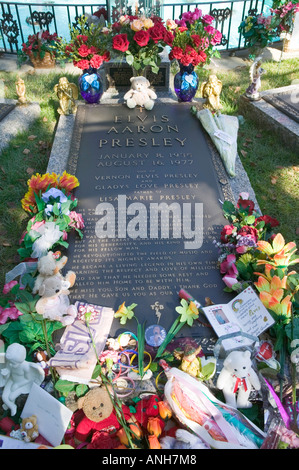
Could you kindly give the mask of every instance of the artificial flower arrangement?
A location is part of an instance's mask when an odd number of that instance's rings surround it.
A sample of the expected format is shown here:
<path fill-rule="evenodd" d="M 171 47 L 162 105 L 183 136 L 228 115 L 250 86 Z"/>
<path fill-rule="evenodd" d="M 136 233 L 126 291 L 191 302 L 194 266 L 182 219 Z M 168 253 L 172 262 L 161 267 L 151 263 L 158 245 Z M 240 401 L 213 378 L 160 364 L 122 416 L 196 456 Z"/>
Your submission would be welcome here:
<path fill-rule="evenodd" d="M 21 259 L 32 258 L 38 258 L 54 246 L 59 245 L 66 248 L 68 245 L 67 241 L 68 233 L 75 230 L 82 239 L 82 230 L 84 227 L 84 221 L 81 215 L 75 209 L 78 203 L 77 199 L 73 196 L 72 192 L 79 184 L 78 179 L 64 171 L 62 175 L 58 175 L 54 173 L 38 174 L 32 176 L 28 182 L 28 190 L 21 202 L 23 209 L 30 214 L 31 217 L 27 225 L 26 231 L 21 238 L 21 247 L 18 251 Z"/>
<path fill-rule="evenodd" d="M 48 30 L 42 30 L 37 33 L 32 35 L 29 35 L 26 42 L 22 44 L 22 50 L 18 57 L 21 61 L 28 57 L 29 57 L 33 63 L 37 63 L 46 59 L 48 54 L 49 59 L 49 63 L 54 63 L 55 58 L 57 55 L 57 50 L 61 40 L 56 33 L 50 34 Z"/>
<path fill-rule="evenodd" d="M 149 17 L 134 15 L 122 15 L 119 20 L 113 23 L 109 28 L 103 29 L 103 33 L 112 39 L 112 52 L 116 55 L 125 58 L 126 63 L 131 66 L 135 71 L 139 73 L 149 65 L 153 73 L 158 73 L 161 60 L 160 54 L 165 46 L 172 46 L 173 34 L 165 26 L 161 18 L 158 16 L 153 15 Z"/>
<path fill-rule="evenodd" d="M 243 36 L 244 40 L 244 46 L 252 49 L 256 49 L 265 48 L 268 44 L 272 42 L 277 35 L 276 29 L 278 24 L 278 19 L 273 15 L 265 16 L 262 12 L 261 14 L 248 16 L 243 20 L 239 26 L 238 31 Z"/>
<path fill-rule="evenodd" d="M 168 29 L 173 32 L 174 38 L 172 44 L 172 48 L 169 54 L 169 60 L 177 59 L 184 67 L 190 65 L 196 66 L 210 63 L 211 58 L 215 56 L 219 57 L 219 52 L 213 47 L 221 43 L 222 36 L 221 32 L 214 28 L 213 23 L 215 18 L 210 15 L 202 15 L 202 11 L 197 8 L 193 12 L 189 11 L 182 14 L 181 19 L 175 21 L 171 20 L 167 20 L 166 24 Z"/>
<path fill-rule="evenodd" d="M 70 27 L 70 41 L 62 39 L 58 47 L 59 55 L 62 59 L 71 60 L 75 66 L 82 70 L 88 70 L 89 68 L 98 69 L 104 62 L 108 62 L 110 58 L 109 46 L 107 42 L 106 37 L 102 32 L 103 26 L 100 24 L 88 23 L 87 18 L 83 14 L 78 20 L 78 27 Z"/>
<path fill-rule="evenodd" d="M 291 34 L 293 30 L 294 24 L 295 15 L 299 10 L 299 3 L 294 3 L 291 1 L 285 1 L 283 2 L 279 1 L 273 1 L 273 6 L 270 10 L 273 14 L 278 23 L 277 30 L 278 34 Z"/>

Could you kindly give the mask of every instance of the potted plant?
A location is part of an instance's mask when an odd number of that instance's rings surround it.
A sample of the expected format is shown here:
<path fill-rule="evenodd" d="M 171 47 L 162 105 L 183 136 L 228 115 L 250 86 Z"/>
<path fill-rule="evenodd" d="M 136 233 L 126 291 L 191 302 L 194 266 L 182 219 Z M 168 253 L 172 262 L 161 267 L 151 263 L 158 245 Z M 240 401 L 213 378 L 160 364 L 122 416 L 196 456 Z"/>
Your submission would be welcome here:
<path fill-rule="evenodd" d="M 282 2 L 281 0 L 277 0 L 273 2 L 273 7 L 271 10 L 277 22 L 277 33 L 283 40 L 283 51 L 287 53 L 291 35 L 293 31 L 295 16 L 296 13 L 299 12 L 299 3 L 295 4 L 290 1 L 286 1 Z"/>
<path fill-rule="evenodd" d="M 48 30 L 42 31 L 42 29 L 39 33 L 28 36 L 27 42 L 22 44 L 22 56 L 28 56 L 34 67 L 35 68 L 53 68 L 55 65 L 57 44 L 58 46 L 60 39 L 56 33 L 50 34 Z"/>
<path fill-rule="evenodd" d="M 246 17 L 241 23 L 238 29 L 239 33 L 241 33 L 245 41 L 244 45 L 250 49 L 250 56 L 254 57 L 260 54 L 263 49 L 275 38 L 277 34 L 276 30 L 278 23 L 277 18 L 273 15 L 266 16 L 262 13 L 254 16 L 252 15 Z"/>

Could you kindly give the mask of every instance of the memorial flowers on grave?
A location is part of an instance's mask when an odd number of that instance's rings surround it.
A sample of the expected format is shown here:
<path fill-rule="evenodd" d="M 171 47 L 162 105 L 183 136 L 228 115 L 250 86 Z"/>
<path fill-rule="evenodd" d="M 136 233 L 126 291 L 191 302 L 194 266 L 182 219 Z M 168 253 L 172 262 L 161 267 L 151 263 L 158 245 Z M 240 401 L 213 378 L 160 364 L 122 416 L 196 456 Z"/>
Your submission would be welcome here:
<path fill-rule="evenodd" d="M 61 40 L 56 33 L 50 34 L 48 30 L 44 31 L 40 30 L 37 34 L 29 35 L 26 42 L 22 44 L 22 51 L 19 55 L 21 59 L 25 57 L 29 57 L 35 68 L 50 68 L 55 66 L 55 59 L 57 55 L 57 49 Z"/>
<path fill-rule="evenodd" d="M 75 210 L 77 206 L 78 201 L 71 192 L 79 185 L 78 179 L 74 176 L 64 172 L 61 176 L 54 173 L 38 174 L 33 175 L 28 182 L 28 190 L 21 202 L 23 209 L 30 214 L 31 217 L 27 225 L 26 231 L 22 236 L 20 243 L 21 247 L 18 251 L 21 259 L 30 258 L 38 258 L 49 250 L 59 245 L 64 247 L 68 247 L 67 239 L 68 233 L 75 230 L 82 239 L 83 234 L 84 222 L 82 215 Z"/>
<path fill-rule="evenodd" d="M 213 56 L 219 56 L 218 52 L 215 48 L 216 45 L 221 43 L 222 35 L 213 25 L 214 19 L 211 15 L 202 15 L 202 11 L 197 8 L 193 12 L 189 11 L 182 14 L 180 20 L 166 22 L 167 28 L 173 33 L 174 37 L 171 50 L 168 57 L 171 61 L 175 59 L 179 62 L 180 70 L 176 75 L 174 79 L 174 85 L 175 91 L 180 101 L 191 101 L 196 93 L 199 81 L 196 73 L 193 68 L 200 65 L 209 64 Z"/>
<path fill-rule="evenodd" d="M 277 35 L 276 29 L 278 24 L 278 21 L 276 17 L 272 15 L 266 16 L 262 13 L 261 14 L 248 16 L 243 20 L 239 26 L 238 31 L 243 36 L 244 40 L 244 46 L 250 48 L 250 55 L 253 56 L 259 55 L 262 49 L 263 49 L 269 45 Z"/>
<path fill-rule="evenodd" d="M 173 35 L 171 31 L 166 28 L 161 18 L 158 16 L 153 15 L 149 17 L 134 15 L 123 15 L 108 28 L 102 32 L 112 38 L 112 51 L 115 56 L 125 60 L 128 65 L 132 66 L 133 71 L 133 75 L 144 75 L 146 68 L 150 68 L 153 73 L 158 73 L 161 60 L 161 54 L 165 46 L 171 46 L 173 39 Z"/>
<path fill-rule="evenodd" d="M 62 39 L 59 48 L 59 54 L 62 59 L 71 60 L 75 66 L 82 70 L 82 74 L 79 78 L 79 87 L 81 95 L 86 102 L 90 103 L 98 103 L 103 93 L 103 85 L 98 70 L 104 62 L 108 62 L 110 59 L 109 47 L 106 36 L 102 33 L 103 25 L 93 23 L 89 25 L 86 18 L 83 14 L 78 20 L 78 27 L 70 27 L 70 42 Z"/>
<path fill-rule="evenodd" d="M 279 1 L 273 1 L 273 7 L 269 10 L 273 13 L 274 17 L 278 23 L 277 28 L 277 33 L 282 37 L 289 37 L 293 31 L 295 16 L 296 13 L 299 12 L 299 3 L 294 3 L 291 1 L 283 1 L 285 2 Z"/>
<path fill-rule="evenodd" d="M 257 261 L 256 252 L 259 240 L 269 240 L 273 235 L 273 229 L 280 224 L 276 219 L 266 215 L 261 216 L 255 209 L 255 204 L 249 197 L 249 193 L 241 192 L 236 207 L 231 201 L 224 201 L 223 206 L 223 214 L 229 223 L 223 227 L 220 236 L 220 241 L 215 241 L 215 245 L 218 247 L 219 253 L 218 259 L 220 267 L 220 271 L 223 276 L 223 281 L 226 286 L 225 290 L 241 290 L 244 283 L 248 283 L 254 278 L 253 274 L 257 269 Z"/>

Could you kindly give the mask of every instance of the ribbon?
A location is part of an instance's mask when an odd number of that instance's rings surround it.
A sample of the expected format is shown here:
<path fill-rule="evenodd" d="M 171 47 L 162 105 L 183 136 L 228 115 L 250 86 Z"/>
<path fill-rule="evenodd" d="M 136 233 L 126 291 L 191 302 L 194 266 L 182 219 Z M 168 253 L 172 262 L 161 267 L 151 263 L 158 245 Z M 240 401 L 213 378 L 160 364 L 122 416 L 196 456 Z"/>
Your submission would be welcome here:
<path fill-rule="evenodd" d="M 280 414 L 284 422 L 285 426 L 289 429 L 290 429 L 290 418 L 282 404 L 278 396 L 274 390 L 273 386 L 263 377 L 263 378 L 271 393 L 273 397 L 278 408 Z"/>
<path fill-rule="evenodd" d="M 95 74 L 89 74 L 87 73 L 82 76 L 82 85 L 83 91 L 87 91 L 90 87 L 95 89 L 98 90 L 99 90 L 100 86 L 97 75 Z"/>
<path fill-rule="evenodd" d="M 245 386 L 244 387 L 245 392 L 246 392 L 248 388 L 247 385 L 246 378 L 242 378 L 242 379 L 239 378 L 234 375 L 233 377 L 236 377 L 236 380 L 235 385 L 233 391 L 233 393 L 236 393 L 241 385 Z"/>
<path fill-rule="evenodd" d="M 187 90 L 191 85 L 191 87 L 195 87 L 197 83 L 197 76 L 195 72 L 194 71 L 190 74 L 189 74 L 186 72 L 185 71 L 182 76 L 181 89 L 183 90 Z"/>

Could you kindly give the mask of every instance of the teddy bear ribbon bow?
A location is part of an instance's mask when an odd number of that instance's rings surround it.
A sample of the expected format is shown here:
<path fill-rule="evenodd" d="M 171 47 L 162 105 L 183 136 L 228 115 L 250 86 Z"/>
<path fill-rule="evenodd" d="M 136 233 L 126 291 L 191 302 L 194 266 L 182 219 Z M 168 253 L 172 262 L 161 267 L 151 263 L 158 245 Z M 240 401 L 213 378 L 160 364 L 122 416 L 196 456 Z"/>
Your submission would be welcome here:
<path fill-rule="evenodd" d="M 236 378 L 235 384 L 234 386 L 233 393 L 236 393 L 239 387 L 242 385 L 244 386 L 244 390 L 247 391 L 247 385 L 246 378 L 242 378 L 242 379 L 235 376 L 232 377 Z"/>

